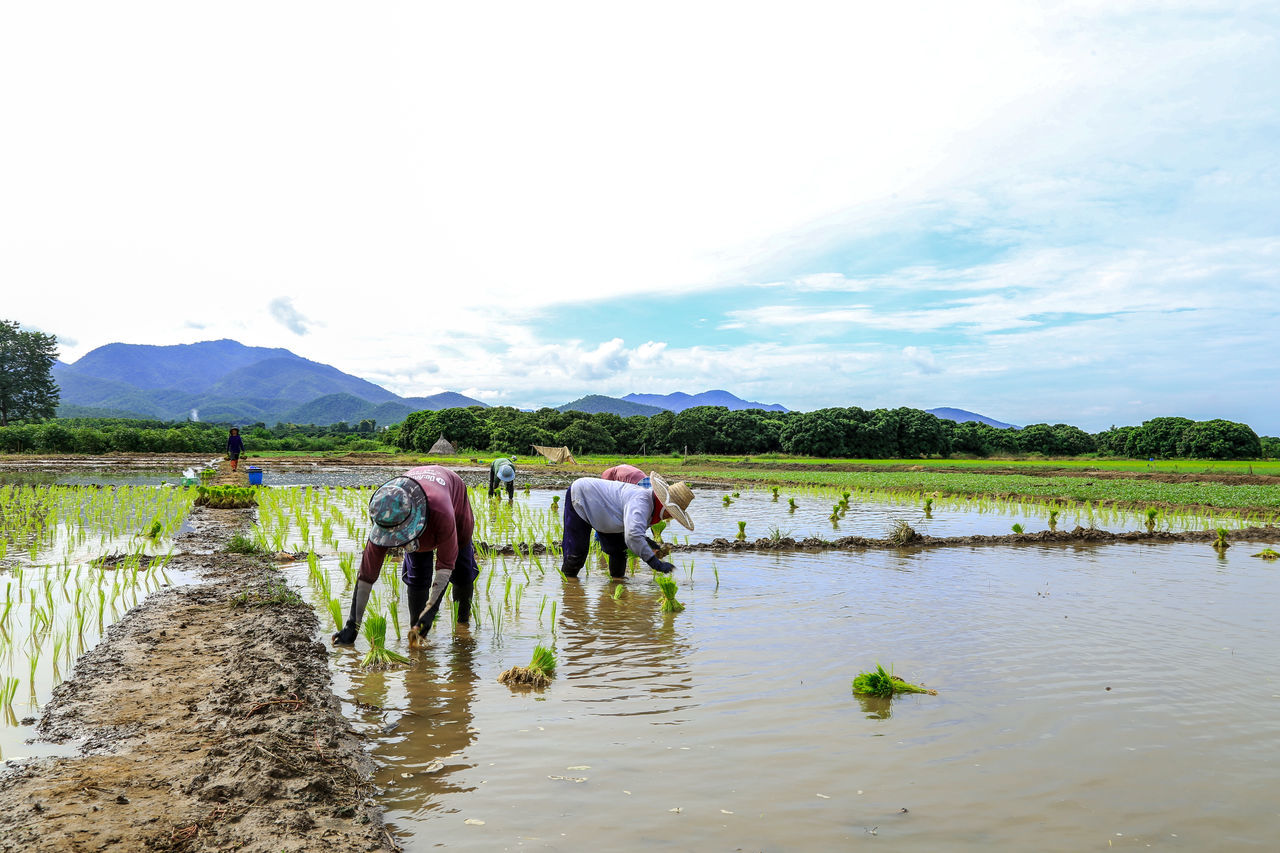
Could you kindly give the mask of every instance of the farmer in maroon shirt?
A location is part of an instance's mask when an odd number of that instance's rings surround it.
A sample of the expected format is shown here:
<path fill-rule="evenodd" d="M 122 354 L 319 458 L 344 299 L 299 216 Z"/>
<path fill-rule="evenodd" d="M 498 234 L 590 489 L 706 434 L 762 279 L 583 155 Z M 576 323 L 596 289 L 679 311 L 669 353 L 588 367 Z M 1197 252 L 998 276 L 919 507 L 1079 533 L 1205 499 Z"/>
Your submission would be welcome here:
<path fill-rule="evenodd" d="M 432 465 L 414 468 L 380 487 L 369 502 L 370 528 L 346 626 L 331 637 L 334 644 L 350 645 L 355 641 L 374 582 L 379 578 L 386 552 L 393 547 L 404 547 L 402 577 L 406 586 L 410 618 L 414 625 L 410 640 L 424 638 L 435 619 L 448 584 L 453 583 L 453 597 L 458 606 L 457 623 L 468 625 L 474 581 L 478 574 L 472 540 L 474 521 L 465 484 L 455 471 Z"/>

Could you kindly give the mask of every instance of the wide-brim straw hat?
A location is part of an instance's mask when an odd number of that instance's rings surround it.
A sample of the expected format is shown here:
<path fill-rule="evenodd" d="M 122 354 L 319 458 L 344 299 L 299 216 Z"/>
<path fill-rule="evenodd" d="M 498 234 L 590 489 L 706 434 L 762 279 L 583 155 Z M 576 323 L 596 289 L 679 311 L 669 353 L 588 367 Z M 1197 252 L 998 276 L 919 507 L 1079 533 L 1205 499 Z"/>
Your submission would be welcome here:
<path fill-rule="evenodd" d="M 419 537 L 426 525 L 428 511 L 426 495 L 419 483 L 409 477 L 401 476 L 384 483 L 371 498 L 368 511 L 371 524 L 368 535 L 368 541 L 384 547 L 395 547 L 403 545 Z"/>
<path fill-rule="evenodd" d="M 680 481 L 670 485 L 656 472 L 650 472 L 649 478 L 653 492 L 669 515 L 680 523 L 690 531 L 694 531 L 694 523 L 686 511 L 689 503 L 693 498 L 693 493 L 684 481 Z"/>
<path fill-rule="evenodd" d="M 510 463 L 499 466 L 497 473 L 498 479 L 505 483 L 513 482 L 515 475 L 515 471 L 513 466 Z"/>

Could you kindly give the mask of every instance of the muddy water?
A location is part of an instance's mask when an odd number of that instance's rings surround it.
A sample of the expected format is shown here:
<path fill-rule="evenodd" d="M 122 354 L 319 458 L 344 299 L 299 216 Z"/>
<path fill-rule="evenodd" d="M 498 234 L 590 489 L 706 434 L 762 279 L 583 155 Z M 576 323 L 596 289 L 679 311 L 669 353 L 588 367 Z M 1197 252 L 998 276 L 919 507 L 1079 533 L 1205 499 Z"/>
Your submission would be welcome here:
<path fill-rule="evenodd" d="M 389 820 L 407 849 L 662 849 L 825 850 L 888 842 L 894 850 L 1163 848 L 1188 850 L 1264 848 L 1280 836 L 1280 787 L 1272 763 L 1280 738 L 1280 640 L 1273 615 L 1280 571 L 1237 545 L 1221 559 L 1207 546 L 1177 545 L 1066 549 L 1030 547 L 808 555 L 745 554 L 677 562 L 683 613 L 662 615 L 651 579 L 638 574 L 615 600 L 616 585 L 597 569 L 578 582 L 513 561 L 483 567 L 496 577 L 480 600 L 482 624 L 452 633 L 446 621 L 410 669 L 365 674 L 358 665 L 364 642 L 331 658 L 348 711 L 371 736 Z M 940 693 L 867 703 L 850 695 L 852 676 L 880 662 Z M 495 681 L 506 666 L 526 663 L 535 641 L 554 644 L 560 667 L 550 689 L 517 692 Z M 505 596 L 504 572 L 522 586 L 519 613 Z M 488 613 L 504 611 L 501 628 Z"/>
<path fill-rule="evenodd" d="M 734 539 L 738 534 L 740 520 L 746 522 L 745 537 L 750 540 L 776 535 L 798 539 L 812 537 L 835 539 L 846 536 L 885 538 L 899 521 L 905 521 L 920 534 L 938 537 L 1009 534 L 1017 523 L 1029 534 L 1049 529 L 1049 507 L 1031 504 L 937 498 L 927 513 L 918 497 L 851 496 L 848 508 L 834 524 L 830 518 L 841 493 L 832 489 L 782 490 L 776 502 L 769 491 L 739 491 L 737 498 L 728 490 L 694 487 L 694 499 L 689 507 L 696 529 L 689 532 L 676 523 L 669 524 L 664 538 L 683 543 L 707 543 L 717 538 Z M 1146 517 L 1140 513 L 1074 505 L 1058 509 L 1057 530 L 1070 530 L 1077 526 L 1118 532 L 1146 529 Z M 1234 515 L 1211 516 L 1163 513 L 1156 518 L 1156 530 L 1201 530 L 1224 526 L 1235 530 L 1246 523 Z M 534 489 L 516 496 L 517 507 L 532 514 L 549 512 L 554 497 L 560 496 L 563 506 L 563 490 Z M 504 545 L 491 535 L 480 512 L 487 504 L 484 490 L 472 490 L 472 500 L 478 514 L 478 538 Z M 559 511 L 549 516 L 559 529 Z M 789 500 L 794 499 L 797 507 L 791 510 Z"/>

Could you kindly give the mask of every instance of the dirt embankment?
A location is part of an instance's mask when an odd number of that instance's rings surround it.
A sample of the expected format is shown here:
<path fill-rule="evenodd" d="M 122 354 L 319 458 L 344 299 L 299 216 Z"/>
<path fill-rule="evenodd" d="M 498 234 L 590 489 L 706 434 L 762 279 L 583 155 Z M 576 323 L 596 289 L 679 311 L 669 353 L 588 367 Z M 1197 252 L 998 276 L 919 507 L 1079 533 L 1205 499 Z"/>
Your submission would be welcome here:
<path fill-rule="evenodd" d="M 250 511 L 195 509 L 192 516 L 193 532 L 178 543 L 186 551 L 171 562 L 172 569 L 198 572 L 201 582 L 159 591 L 129 613 L 76 665 L 73 677 L 56 688 L 37 725 L 40 737 L 54 742 L 80 741 L 80 756 L 10 762 L 0 772 L 0 851 L 327 851 L 396 850 L 371 799 L 370 760 L 332 693 L 325 646 L 316 640 L 318 625 L 313 609 L 289 592 L 275 566 L 260 558 L 220 553 L 234 529 L 248 521 Z"/>

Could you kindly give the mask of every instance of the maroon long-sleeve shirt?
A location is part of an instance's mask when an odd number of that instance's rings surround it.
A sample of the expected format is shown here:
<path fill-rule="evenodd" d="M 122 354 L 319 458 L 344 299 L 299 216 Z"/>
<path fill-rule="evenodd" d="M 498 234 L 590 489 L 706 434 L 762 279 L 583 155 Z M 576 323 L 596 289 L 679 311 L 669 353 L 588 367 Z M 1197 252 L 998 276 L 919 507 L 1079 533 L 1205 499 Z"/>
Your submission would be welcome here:
<path fill-rule="evenodd" d="M 466 485 L 456 472 L 440 466 L 430 465 L 413 468 L 403 475 L 417 481 L 426 494 L 428 511 L 425 530 L 418 537 L 416 551 L 421 552 L 436 551 L 435 569 L 453 571 L 461 548 L 471 544 L 474 528 L 474 519 L 469 503 Z M 388 548 L 368 541 L 363 552 L 358 579 L 373 583 L 379 578 Z"/>

